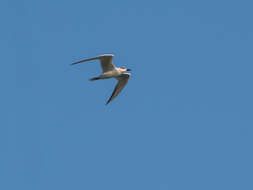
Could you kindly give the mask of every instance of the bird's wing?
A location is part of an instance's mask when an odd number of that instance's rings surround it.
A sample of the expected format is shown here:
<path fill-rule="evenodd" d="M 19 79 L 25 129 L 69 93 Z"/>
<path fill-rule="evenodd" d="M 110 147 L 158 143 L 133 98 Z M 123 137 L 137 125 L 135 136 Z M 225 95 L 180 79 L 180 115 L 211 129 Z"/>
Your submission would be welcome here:
<path fill-rule="evenodd" d="M 78 64 L 84 62 L 94 60 L 98 60 L 96 59 L 100 60 L 100 62 L 102 69 L 103 73 L 106 72 L 110 71 L 115 69 L 115 67 L 112 62 L 112 60 L 114 56 L 113 54 L 105 54 L 103 55 L 98 56 L 94 57 L 93 57 L 86 59 L 81 60 L 77 62 L 72 63 L 72 65 Z"/>
<path fill-rule="evenodd" d="M 112 60 L 114 56 L 115 55 L 109 54 L 105 55 L 100 56 L 100 61 L 103 72 L 103 73 L 106 72 L 111 71 L 115 69 L 115 67 L 112 62 Z"/>
<path fill-rule="evenodd" d="M 116 78 L 118 81 L 118 82 L 111 96 L 107 102 L 106 104 L 110 103 L 121 91 L 125 86 L 127 83 L 130 76 L 130 74 L 129 73 L 125 73 Z"/>

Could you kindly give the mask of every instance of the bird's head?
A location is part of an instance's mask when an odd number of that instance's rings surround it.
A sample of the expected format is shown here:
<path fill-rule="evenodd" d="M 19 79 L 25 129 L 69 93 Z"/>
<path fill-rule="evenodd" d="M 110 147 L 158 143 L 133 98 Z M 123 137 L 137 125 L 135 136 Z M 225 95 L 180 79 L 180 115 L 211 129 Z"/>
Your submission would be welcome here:
<path fill-rule="evenodd" d="M 120 67 L 121 70 L 125 72 L 130 71 L 132 70 L 124 67 Z"/>

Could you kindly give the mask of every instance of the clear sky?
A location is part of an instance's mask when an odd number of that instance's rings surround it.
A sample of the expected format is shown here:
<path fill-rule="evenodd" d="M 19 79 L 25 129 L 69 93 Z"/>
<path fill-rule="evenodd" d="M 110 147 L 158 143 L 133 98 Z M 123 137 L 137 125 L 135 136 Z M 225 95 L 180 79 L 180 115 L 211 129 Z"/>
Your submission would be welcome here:
<path fill-rule="evenodd" d="M 1 23 L 0 38 L 1 65 L 0 78 L 1 89 L 0 128 L 0 189 L 5 190 L 85 190 L 142 190 L 239 190 L 253 190 L 253 100 L 252 77 L 253 65 L 253 19 L 252 1 L 216 0 L 208 1 L 198 0 L 146 1 L 92 0 L 60 1 L 43 0 L 0 0 L 0 19 Z M 105 102 L 110 96 L 116 83 L 114 79 L 91 82 L 87 80 L 100 74 L 100 65 L 95 61 L 70 67 L 71 62 L 106 53 L 115 53 L 114 64 L 132 69 L 131 76 L 128 84 L 119 96 L 106 106 Z"/>

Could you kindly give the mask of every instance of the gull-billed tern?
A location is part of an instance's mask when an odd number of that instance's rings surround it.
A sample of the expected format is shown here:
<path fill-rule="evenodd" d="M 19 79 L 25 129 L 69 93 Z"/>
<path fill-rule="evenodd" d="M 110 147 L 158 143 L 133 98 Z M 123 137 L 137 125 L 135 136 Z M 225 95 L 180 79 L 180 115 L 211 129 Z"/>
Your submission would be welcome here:
<path fill-rule="evenodd" d="M 131 71 L 132 70 L 122 67 L 115 67 L 113 63 L 112 64 L 112 60 L 114 56 L 113 54 L 106 54 L 94 57 L 93 57 L 86 59 L 81 60 L 77 62 L 72 63 L 72 65 L 78 64 L 84 62 L 94 60 L 99 60 L 102 68 L 102 73 L 100 76 L 89 79 L 91 81 L 102 79 L 114 78 L 118 80 L 118 82 L 111 96 L 106 103 L 107 104 L 111 102 L 121 91 L 125 86 L 127 83 L 130 76 L 130 73 L 127 73 L 127 71 Z"/>

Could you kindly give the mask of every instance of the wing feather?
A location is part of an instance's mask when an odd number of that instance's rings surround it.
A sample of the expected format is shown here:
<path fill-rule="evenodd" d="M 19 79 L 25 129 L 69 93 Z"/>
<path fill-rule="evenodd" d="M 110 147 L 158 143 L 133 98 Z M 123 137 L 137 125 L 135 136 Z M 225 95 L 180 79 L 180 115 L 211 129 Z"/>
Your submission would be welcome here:
<path fill-rule="evenodd" d="M 129 79 L 130 75 L 129 73 L 125 73 L 121 75 L 122 76 L 117 77 L 118 82 L 114 89 L 113 93 L 112 94 L 108 101 L 105 103 L 107 104 L 109 103 L 120 93 L 127 83 Z"/>
<path fill-rule="evenodd" d="M 94 60 L 100 60 L 100 62 L 103 73 L 110 71 L 115 69 L 115 67 L 112 62 L 114 55 L 112 54 L 103 54 L 105 55 L 101 55 L 99 56 L 93 57 L 86 59 L 81 60 L 73 63 L 71 65 L 79 64 L 80 63 L 89 61 Z"/>

